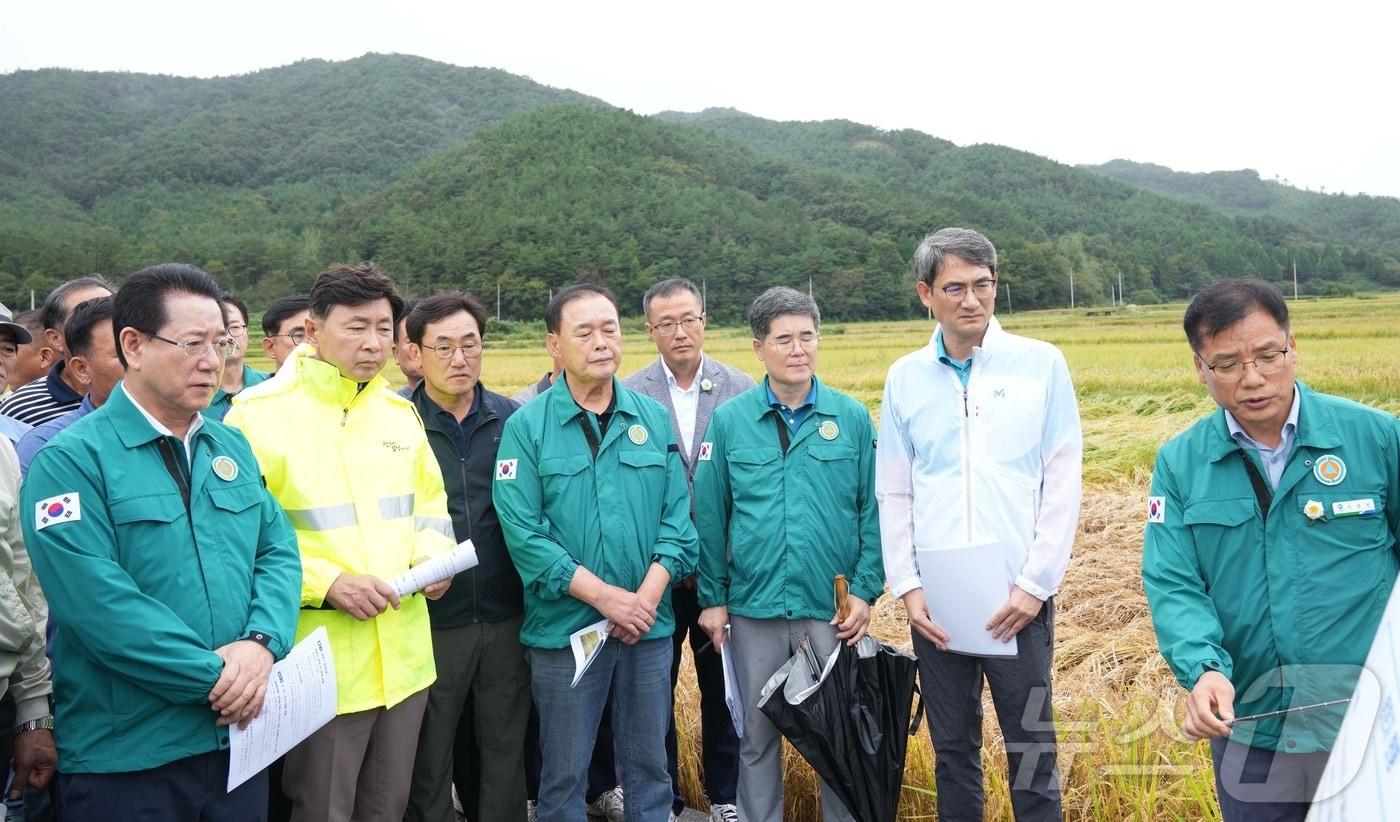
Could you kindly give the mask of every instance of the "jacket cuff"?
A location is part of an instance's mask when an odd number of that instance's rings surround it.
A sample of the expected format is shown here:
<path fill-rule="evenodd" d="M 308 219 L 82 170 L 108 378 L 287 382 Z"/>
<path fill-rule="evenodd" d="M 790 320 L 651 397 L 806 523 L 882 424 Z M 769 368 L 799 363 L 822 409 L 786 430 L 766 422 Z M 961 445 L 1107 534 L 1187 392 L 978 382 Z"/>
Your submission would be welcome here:
<path fill-rule="evenodd" d="M 303 574 L 301 594 L 301 603 L 302 607 L 321 608 L 325 603 L 325 598 L 330 587 L 342 572 L 340 567 L 321 559 L 313 559 L 309 561 L 303 561 Z"/>
<path fill-rule="evenodd" d="M 1055 594 L 1056 591 L 1042 587 L 1034 582 L 1026 574 L 1020 574 L 1015 581 L 1015 585 L 1043 602 Z"/>
<path fill-rule="evenodd" d="M 1211 658 L 1195 664 L 1191 669 L 1190 684 L 1183 683 L 1188 690 L 1194 689 L 1200 678 L 1207 672 L 1214 671 L 1222 674 L 1229 680 L 1233 679 L 1232 667 L 1228 661 L 1223 661 Z"/>
<path fill-rule="evenodd" d="M 848 592 L 866 602 L 869 606 L 873 607 L 885 590 L 883 582 L 879 583 L 877 587 L 868 581 L 854 584 Z"/>
<path fill-rule="evenodd" d="M 580 566 L 572 557 L 566 555 L 558 560 L 546 573 L 542 594 L 542 598 L 548 600 L 560 599 L 568 595 L 572 579 Z"/>
<path fill-rule="evenodd" d="M 891 595 L 896 599 L 901 598 L 908 592 L 922 587 L 921 579 L 916 575 L 912 575 L 890 583 Z"/>

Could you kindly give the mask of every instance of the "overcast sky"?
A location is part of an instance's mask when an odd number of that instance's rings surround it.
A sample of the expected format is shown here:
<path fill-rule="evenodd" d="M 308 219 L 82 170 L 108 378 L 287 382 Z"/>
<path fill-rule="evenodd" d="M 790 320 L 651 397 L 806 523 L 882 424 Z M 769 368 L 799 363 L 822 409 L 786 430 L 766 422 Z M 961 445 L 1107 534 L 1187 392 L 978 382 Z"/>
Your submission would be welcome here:
<path fill-rule="evenodd" d="M 1097 163 L 1120 157 L 1191 171 L 1251 168 L 1310 189 L 1400 196 L 1400 62 L 1397 58 L 1400 4 L 1389 2 L 1268 3 L 1236 0 L 1157 2 L 839 2 L 535 2 L 528 0 L 441 3 L 296 0 L 209 3 L 141 0 L 6 0 L 0 19 L 0 72 L 54 66 L 209 77 L 247 72 L 308 58 L 347 59 L 370 51 L 410 53 L 458 65 L 497 67 L 555 87 L 574 89 L 641 113 L 725 106 L 780 120 L 849 119 L 886 128 L 914 128 L 963 145 L 989 141 L 1069 163 Z"/>

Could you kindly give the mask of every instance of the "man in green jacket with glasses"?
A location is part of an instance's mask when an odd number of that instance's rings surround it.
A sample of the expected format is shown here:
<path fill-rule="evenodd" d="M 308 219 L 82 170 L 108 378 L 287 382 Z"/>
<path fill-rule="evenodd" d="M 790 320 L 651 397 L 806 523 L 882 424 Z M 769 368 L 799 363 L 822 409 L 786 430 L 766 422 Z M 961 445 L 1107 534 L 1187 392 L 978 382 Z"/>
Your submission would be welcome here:
<path fill-rule="evenodd" d="M 1160 648 L 1181 685 L 1190 691 L 1184 730 L 1189 737 L 1210 738 L 1222 815 L 1225 820 L 1304 819 L 1345 708 L 1291 712 L 1257 721 L 1246 717 L 1350 697 L 1398 574 L 1397 537 L 1400 533 L 1400 422 L 1392 415 L 1311 390 L 1294 379 L 1298 353 L 1284 300 L 1276 286 L 1256 280 L 1223 280 L 1199 292 L 1186 311 L 1184 325 L 1199 377 L 1221 408 L 1168 443 L 1158 454 L 1146 513 L 1143 576 Z"/>
<path fill-rule="evenodd" d="M 739 817 L 752 822 L 779 822 L 784 817 L 779 732 L 756 706 L 763 686 L 806 637 L 823 660 L 843 641 L 854 645 L 867 631 L 871 606 L 883 591 L 884 575 L 875 489 L 875 432 L 867 409 L 816 378 L 820 315 L 813 298 L 789 288 L 775 286 L 756 298 L 749 312 L 754 352 L 768 371 L 762 383 L 719 407 L 697 454 L 695 505 L 701 550 L 698 598 L 702 609 L 699 623 L 718 648 L 729 640 L 744 707 L 737 800 Z M 832 586 L 837 573 L 847 577 L 849 617 L 838 621 Z M 840 800 L 823 787 L 823 812 L 826 820 L 852 819 Z"/>

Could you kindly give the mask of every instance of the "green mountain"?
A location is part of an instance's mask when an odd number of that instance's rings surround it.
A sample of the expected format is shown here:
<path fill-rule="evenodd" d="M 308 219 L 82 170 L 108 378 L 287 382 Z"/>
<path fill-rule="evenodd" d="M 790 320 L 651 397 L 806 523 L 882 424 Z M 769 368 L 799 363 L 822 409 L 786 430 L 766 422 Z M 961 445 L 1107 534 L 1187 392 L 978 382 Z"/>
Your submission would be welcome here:
<path fill-rule="evenodd" d="M 1278 181 L 1264 180 L 1252 169 L 1198 173 L 1179 172 L 1163 166 L 1118 159 L 1100 165 L 1084 165 L 1080 168 L 1151 191 L 1203 204 L 1230 214 L 1276 217 L 1320 235 L 1368 248 L 1387 248 L 1393 256 L 1400 249 L 1400 198 L 1305 191 Z"/>
<path fill-rule="evenodd" d="M 1071 270 L 1079 304 L 1107 303 L 1121 271 L 1129 299 L 1181 298 L 1215 277 L 1247 273 L 1282 280 L 1294 256 L 1319 261 L 1303 284 L 1311 291 L 1400 286 L 1400 253 L 1392 230 L 1382 242 L 1274 214 L 1235 213 L 1158 194 L 1013 149 L 987 145 L 960 147 L 915 131 L 885 132 L 852 122 L 776 123 L 729 110 L 639 117 L 570 91 L 551 89 L 500 71 L 461 68 L 400 55 L 371 55 L 344 62 L 309 61 L 239 77 L 208 80 L 55 70 L 0 75 L 0 300 L 27 305 L 27 294 L 88 270 L 118 275 L 162 259 L 191 260 L 255 303 L 305 287 L 329 262 L 373 258 L 414 293 L 464 285 L 492 298 L 499 284 L 507 316 L 538 318 L 550 290 L 582 278 L 608 283 L 630 308 L 650 281 L 675 274 L 705 281 L 714 315 L 733 321 L 756 292 L 773 283 L 814 288 L 828 317 L 849 319 L 908 316 L 914 311 L 907 262 L 920 235 L 940 225 L 967 225 L 988 232 L 1002 253 L 1002 271 L 1017 308 L 1067 305 Z"/>

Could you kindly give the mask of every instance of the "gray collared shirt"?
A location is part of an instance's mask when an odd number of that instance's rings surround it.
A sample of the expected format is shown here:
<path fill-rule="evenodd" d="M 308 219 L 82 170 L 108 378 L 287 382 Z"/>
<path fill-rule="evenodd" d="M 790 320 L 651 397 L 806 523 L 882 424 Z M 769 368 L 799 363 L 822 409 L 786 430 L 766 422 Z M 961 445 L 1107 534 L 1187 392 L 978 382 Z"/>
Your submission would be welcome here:
<path fill-rule="evenodd" d="M 1299 414 L 1299 391 L 1295 382 L 1292 406 L 1288 417 L 1282 429 L 1280 442 L 1277 447 L 1271 448 L 1255 440 L 1247 434 L 1228 410 L 1224 412 L 1227 425 L 1231 437 L 1243 447 L 1251 448 L 1257 451 L 1266 470 L 1271 487 L 1277 488 L 1291 452 L 1297 429 Z"/>

